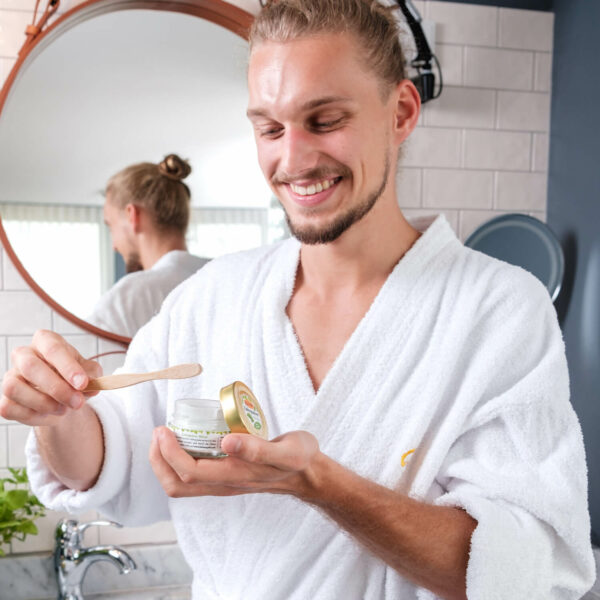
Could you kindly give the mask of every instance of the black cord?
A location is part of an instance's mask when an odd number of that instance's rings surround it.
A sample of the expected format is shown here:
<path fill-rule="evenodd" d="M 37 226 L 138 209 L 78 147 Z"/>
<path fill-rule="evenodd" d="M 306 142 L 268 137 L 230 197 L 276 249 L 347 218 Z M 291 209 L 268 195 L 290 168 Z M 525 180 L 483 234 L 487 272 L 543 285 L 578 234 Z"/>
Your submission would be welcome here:
<path fill-rule="evenodd" d="M 419 21 L 414 16 L 412 12 L 408 7 L 405 0 L 397 0 L 397 3 L 406 20 L 415 41 L 417 52 L 417 56 L 412 60 L 411 65 L 416 68 L 420 66 L 426 68 L 431 68 L 432 53 L 426 37 Z"/>
<path fill-rule="evenodd" d="M 417 55 L 410 63 L 411 67 L 417 70 L 421 83 L 420 87 L 421 97 L 423 103 L 433 99 L 437 99 L 441 95 L 443 88 L 443 80 L 441 66 L 436 55 L 432 53 L 430 46 L 419 21 L 408 7 L 405 0 L 396 0 L 398 6 L 404 16 L 414 38 L 417 51 Z M 430 79 L 425 75 L 429 74 L 433 77 L 432 64 L 432 59 L 435 63 L 439 77 L 439 87 L 436 95 L 430 95 L 424 92 L 423 80 Z M 258 0 L 262 9 L 269 4 L 272 0 Z M 420 20 L 420 16 L 417 11 L 417 15 Z"/>
<path fill-rule="evenodd" d="M 439 76 L 439 88 L 437 94 L 434 95 L 432 99 L 436 99 L 441 95 L 443 88 L 443 79 L 441 66 L 437 57 L 435 54 L 432 54 L 432 58 L 433 58 L 437 67 L 437 69 Z"/>

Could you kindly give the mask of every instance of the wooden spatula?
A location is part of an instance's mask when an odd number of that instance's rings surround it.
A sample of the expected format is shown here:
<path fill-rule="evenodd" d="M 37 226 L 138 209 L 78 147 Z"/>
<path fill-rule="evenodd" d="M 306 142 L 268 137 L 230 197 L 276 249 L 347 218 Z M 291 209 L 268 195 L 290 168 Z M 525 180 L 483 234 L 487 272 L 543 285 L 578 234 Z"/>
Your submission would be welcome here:
<path fill-rule="evenodd" d="M 198 375 L 202 372 L 202 365 L 195 363 L 190 364 L 182 364 L 169 367 L 158 371 L 143 373 L 119 374 L 105 376 L 90 380 L 87 386 L 83 391 L 89 391 L 108 390 L 121 388 L 152 380 L 163 379 L 180 379 L 192 377 Z"/>

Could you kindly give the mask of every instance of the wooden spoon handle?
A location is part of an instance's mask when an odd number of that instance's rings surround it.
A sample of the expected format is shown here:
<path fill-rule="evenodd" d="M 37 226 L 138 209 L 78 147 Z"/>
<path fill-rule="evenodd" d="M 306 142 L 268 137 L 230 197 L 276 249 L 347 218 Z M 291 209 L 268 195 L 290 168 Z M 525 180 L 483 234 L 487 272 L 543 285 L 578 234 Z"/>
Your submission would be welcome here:
<path fill-rule="evenodd" d="M 120 374 L 105 376 L 90 380 L 84 392 L 90 391 L 107 390 L 121 388 L 152 380 L 163 379 L 180 379 L 192 377 L 198 375 L 202 372 L 202 365 L 195 363 L 177 365 L 157 371 L 144 373 Z"/>

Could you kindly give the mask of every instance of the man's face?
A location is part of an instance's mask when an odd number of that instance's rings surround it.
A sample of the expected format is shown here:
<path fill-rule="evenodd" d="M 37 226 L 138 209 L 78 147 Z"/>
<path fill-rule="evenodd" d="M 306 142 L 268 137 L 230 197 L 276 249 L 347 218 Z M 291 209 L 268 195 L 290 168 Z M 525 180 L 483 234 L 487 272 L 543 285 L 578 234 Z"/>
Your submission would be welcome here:
<path fill-rule="evenodd" d="M 123 258 L 126 268 L 127 273 L 142 270 L 139 254 L 131 226 L 128 220 L 126 211 L 115 205 L 111 200 L 110 193 L 107 193 L 103 211 L 104 217 L 104 221 L 110 231 L 113 247 Z"/>
<path fill-rule="evenodd" d="M 380 82 L 358 57 L 361 49 L 353 36 L 345 34 L 324 34 L 283 43 L 265 42 L 255 47 L 250 57 L 249 72 L 249 102 L 248 115 L 254 128 L 260 166 L 273 191 L 285 210 L 292 233 L 304 243 L 324 243 L 333 241 L 355 222 L 363 217 L 385 191 L 390 178 L 392 156 L 394 149 L 390 142 L 394 121 L 393 93 L 390 100 L 382 99 Z"/>

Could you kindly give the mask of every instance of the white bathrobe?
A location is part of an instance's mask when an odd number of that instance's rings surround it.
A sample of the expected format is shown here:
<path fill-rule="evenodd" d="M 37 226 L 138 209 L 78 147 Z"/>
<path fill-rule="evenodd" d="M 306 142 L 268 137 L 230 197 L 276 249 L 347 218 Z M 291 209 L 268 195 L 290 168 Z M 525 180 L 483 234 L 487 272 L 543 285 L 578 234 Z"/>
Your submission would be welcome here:
<path fill-rule="evenodd" d="M 194 572 L 193 598 L 264 600 L 426 600 L 435 596 L 415 586 L 373 555 L 318 510 L 289 496 L 261 494 L 240 496 L 168 499 L 152 472 L 147 456 L 153 427 L 164 424 L 176 398 L 189 396 L 217 398 L 221 387 L 239 379 L 248 384 L 262 404 L 273 436 L 299 428 L 315 434 L 324 453 L 361 475 L 406 495 L 439 505 L 463 507 L 479 522 L 472 539 L 467 578 L 469 600 L 562 600 L 579 598 L 594 582 L 594 565 L 589 538 L 586 468 L 580 426 L 569 402 L 568 377 L 563 344 L 551 301 L 542 285 L 526 272 L 463 247 L 440 216 L 396 266 L 315 394 L 292 325 L 284 312 L 293 290 L 300 245 L 294 240 L 215 260 L 168 296 L 161 313 L 138 333 L 130 348 L 123 371 L 155 370 L 172 364 L 199 361 L 205 372 L 194 380 L 149 382 L 91 400 L 102 422 L 106 441 L 106 460 L 96 486 L 83 493 L 65 489 L 42 464 L 32 436 L 27 447 L 33 488 L 45 504 L 57 510 L 82 511 L 95 506 L 107 515 L 134 526 L 172 517 L 182 549 Z"/>
<path fill-rule="evenodd" d="M 165 254 L 149 269 L 129 273 L 117 281 L 98 301 L 91 315 L 86 318 L 87 321 L 107 331 L 132 338 L 140 328 L 158 313 L 164 300 L 173 289 L 205 265 L 209 259 L 199 257 L 182 250 L 174 250 Z"/>

